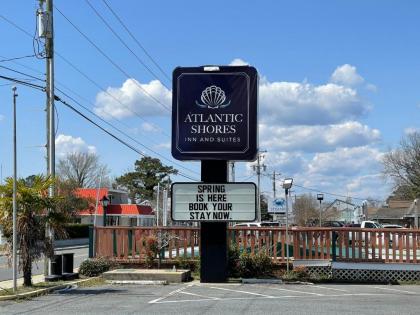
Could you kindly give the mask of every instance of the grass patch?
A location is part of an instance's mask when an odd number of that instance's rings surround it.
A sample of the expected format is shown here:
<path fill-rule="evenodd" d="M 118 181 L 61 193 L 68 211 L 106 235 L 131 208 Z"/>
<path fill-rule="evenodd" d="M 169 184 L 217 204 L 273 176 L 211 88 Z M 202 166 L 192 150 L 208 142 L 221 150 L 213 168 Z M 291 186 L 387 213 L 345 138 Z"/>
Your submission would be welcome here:
<path fill-rule="evenodd" d="M 79 283 L 77 286 L 81 288 L 91 287 L 98 286 L 106 284 L 106 280 L 101 277 L 94 277 L 96 278 L 92 278 L 89 280 Z"/>
<path fill-rule="evenodd" d="M 29 287 L 21 286 L 20 285 L 17 289 L 17 294 L 20 294 L 29 292 L 41 289 L 44 289 L 67 283 L 64 281 L 58 281 L 56 282 L 41 282 L 33 285 Z M 11 288 L 6 289 L 4 288 L 0 288 L 0 296 L 3 296 L 14 295 L 13 289 Z"/>

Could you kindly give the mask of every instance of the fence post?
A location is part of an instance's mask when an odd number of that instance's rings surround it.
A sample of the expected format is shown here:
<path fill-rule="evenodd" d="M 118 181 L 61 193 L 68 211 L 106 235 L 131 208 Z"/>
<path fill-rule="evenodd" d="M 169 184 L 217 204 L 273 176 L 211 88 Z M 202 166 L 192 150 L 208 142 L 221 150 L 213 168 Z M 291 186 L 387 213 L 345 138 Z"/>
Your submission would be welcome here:
<path fill-rule="evenodd" d="M 333 230 L 332 233 L 332 247 L 331 245 L 332 251 L 332 261 L 336 262 L 336 242 L 338 237 L 338 233 L 337 232 Z"/>
<path fill-rule="evenodd" d="M 89 258 L 93 258 L 94 257 L 93 240 L 93 228 L 94 230 L 93 226 L 89 226 L 89 252 L 88 256 Z"/>

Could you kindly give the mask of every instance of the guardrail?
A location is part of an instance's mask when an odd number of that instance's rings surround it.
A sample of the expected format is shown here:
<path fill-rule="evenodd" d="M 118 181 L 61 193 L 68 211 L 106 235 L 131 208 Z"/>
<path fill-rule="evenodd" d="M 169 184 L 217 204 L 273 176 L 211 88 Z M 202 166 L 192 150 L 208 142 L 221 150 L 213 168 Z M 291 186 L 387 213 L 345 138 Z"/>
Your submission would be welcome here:
<path fill-rule="evenodd" d="M 229 244 L 236 246 L 243 252 L 253 254 L 264 252 L 271 257 L 275 263 L 284 263 L 286 259 L 286 249 L 289 245 L 289 257 L 302 260 L 311 260 L 315 259 L 341 261 L 361 262 L 408 263 L 420 263 L 420 229 L 372 229 L 350 228 L 318 228 L 296 227 L 290 228 L 287 236 L 284 227 L 234 227 L 228 229 L 228 240 Z M 145 259 L 145 242 L 150 235 L 158 238 L 162 247 L 161 254 L 165 259 L 176 259 L 181 257 L 194 259 L 198 257 L 200 252 L 200 229 L 193 227 L 111 227 L 96 227 L 95 256 L 102 256 L 124 261 L 141 260 Z"/>

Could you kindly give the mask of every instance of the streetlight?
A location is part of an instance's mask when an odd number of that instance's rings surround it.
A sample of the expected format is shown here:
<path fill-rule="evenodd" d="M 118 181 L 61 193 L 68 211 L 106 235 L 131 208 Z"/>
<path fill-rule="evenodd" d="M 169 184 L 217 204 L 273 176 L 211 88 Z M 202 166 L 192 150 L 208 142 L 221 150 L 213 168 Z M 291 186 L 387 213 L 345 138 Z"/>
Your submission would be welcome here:
<path fill-rule="evenodd" d="M 104 197 L 100 200 L 103 207 L 103 225 L 105 228 L 106 224 L 106 220 L 107 208 L 109 204 L 109 200 L 106 196 L 102 196 Z"/>
<path fill-rule="evenodd" d="M 283 182 L 283 188 L 285 189 L 286 209 L 286 264 L 287 272 L 289 272 L 289 242 L 288 223 L 288 197 L 289 191 L 292 186 L 293 182 L 293 178 L 285 178 Z"/>
<path fill-rule="evenodd" d="M 13 252 L 12 256 L 13 266 L 13 291 L 16 295 L 17 291 L 17 270 L 18 272 L 17 263 L 17 156 L 16 125 L 16 98 L 18 95 L 16 92 L 17 89 L 16 86 L 12 86 L 13 96 L 13 210 L 12 221 L 13 219 L 12 225 L 13 237 L 12 235 L 13 241 L 13 249 L 12 247 Z"/>
<path fill-rule="evenodd" d="M 322 210 L 321 205 L 322 201 L 324 198 L 324 194 L 317 194 L 317 200 L 318 200 L 320 205 L 319 208 L 319 213 L 320 211 L 319 218 L 319 226 L 322 227 Z"/>

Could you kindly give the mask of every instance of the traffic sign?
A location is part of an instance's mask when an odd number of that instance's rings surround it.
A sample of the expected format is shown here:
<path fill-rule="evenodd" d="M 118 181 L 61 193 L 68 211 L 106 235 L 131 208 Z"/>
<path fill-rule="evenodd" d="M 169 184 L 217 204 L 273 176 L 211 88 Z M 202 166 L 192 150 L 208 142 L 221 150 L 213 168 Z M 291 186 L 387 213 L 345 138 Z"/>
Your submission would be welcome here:
<path fill-rule="evenodd" d="M 172 190 L 171 215 L 173 221 L 254 221 L 256 218 L 256 185 L 253 183 L 172 183 Z"/>

